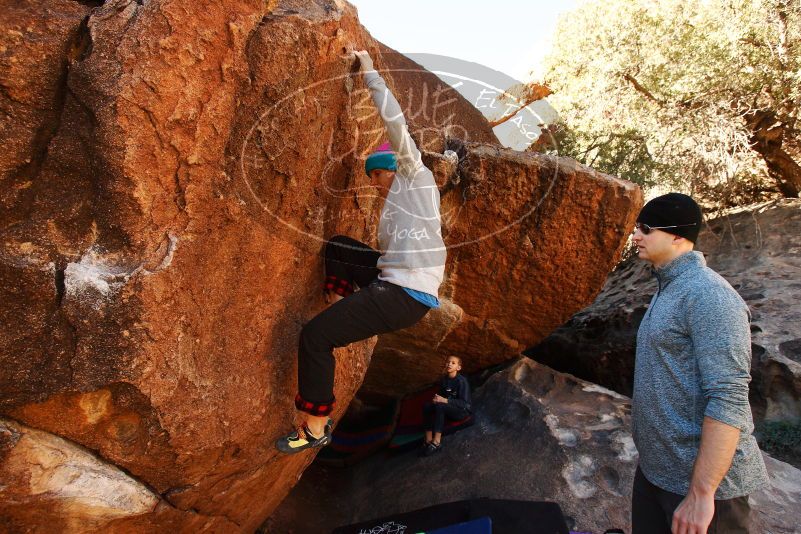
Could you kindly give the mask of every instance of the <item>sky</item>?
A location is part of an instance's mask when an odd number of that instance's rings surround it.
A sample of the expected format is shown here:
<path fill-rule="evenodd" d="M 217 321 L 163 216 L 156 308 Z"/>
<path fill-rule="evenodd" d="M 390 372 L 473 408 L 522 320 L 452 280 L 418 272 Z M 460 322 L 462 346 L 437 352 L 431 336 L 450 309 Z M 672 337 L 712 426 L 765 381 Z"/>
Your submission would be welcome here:
<path fill-rule="evenodd" d="M 349 0 L 357 7 L 360 20 L 374 38 L 402 53 L 432 53 L 472 61 L 505 73 L 521 81 L 527 81 L 531 70 L 537 68 L 541 60 L 550 48 L 550 43 L 559 15 L 576 8 L 578 0 L 491 0 L 487 1 L 467 0 L 406 0 L 394 3 L 372 0 Z"/>
<path fill-rule="evenodd" d="M 491 121 L 504 116 L 503 107 L 490 104 L 493 93 L 487 98 L 480 97 L 489 85 L 502 93 L 518 82 L 541 79 L 541 61 L 549 51 L 559 16 L 577 7 L 578 0 L 493 0 L 481 2 L 474 0 L 407 0 L 393 4 L 376 0 L 349 0 L 357 7 L 360 21 L 375 38 L 399 52 L 404 53 L 454 87 Z M 559 115 L 546 101 L 538 101 L 525 108 L 509 121 L 494 128 L 494 133 L 503 146 L 523 151 L 540 133 L 539 125 L 554 122 Z M 454 75 L 467 76 L 472 82 L 465 82 Z M 451 61 L 447 58 L 463 59 L 470 64 Z"/>

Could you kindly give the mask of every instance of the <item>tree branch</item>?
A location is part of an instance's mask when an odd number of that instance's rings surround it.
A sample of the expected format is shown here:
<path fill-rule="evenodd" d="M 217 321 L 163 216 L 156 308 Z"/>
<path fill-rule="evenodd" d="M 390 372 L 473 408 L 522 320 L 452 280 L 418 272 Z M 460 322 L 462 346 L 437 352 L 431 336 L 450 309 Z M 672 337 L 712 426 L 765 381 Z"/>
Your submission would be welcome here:
<path fill-rule="evenodd" d="M 801 190 L 801 166 L 795 161 L 793 157 L 784 150 L 782 143 L 786 133 L 784 124 L 778 119 L 772 110 L 759 110 L 746 115 L 746 122 L 751 134 L 750 136 L 751 148 L 761 155 L 766 164 L 770 176 L 775 180 L 780 191 L 785 197 L 796 198 Z"/>
<path fill-rule="evenodd" d="M 642 94 L 650 100 L 657 103 L 661 106 L 665 105 L 664 101 L 656 97 L 646 88 L 637 81 L 634 77 L 626 73 L 622 74 L 623 79 L 627 81 L 632 84 L 636 91 Z"/>
<path fill-rule="evenodd" d="M 531 83 L 527 88 L 523 103 L 513 111 L 494 121 L 489 122 L 490 127 L 493 128 L 513 118 L 518 112 L 537 100 L 540 100 L 548 96 L 553 93 L 546 85 L 537 84 Z"/>

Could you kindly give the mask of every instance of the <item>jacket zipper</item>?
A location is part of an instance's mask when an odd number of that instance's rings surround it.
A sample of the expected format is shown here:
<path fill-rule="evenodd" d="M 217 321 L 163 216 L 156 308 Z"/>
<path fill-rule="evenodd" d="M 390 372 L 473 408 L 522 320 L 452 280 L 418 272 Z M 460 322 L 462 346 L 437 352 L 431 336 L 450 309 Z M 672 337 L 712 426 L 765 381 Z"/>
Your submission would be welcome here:
<path fill-rule="evenodd" d="M 656 296 L 648 311 L 648 318 L 650 319 L 653 309 L 655 306 L 657 302 L 661 292 L 662 287 L 661 284 L 661 279 L 658 273 L 655 272 L 655 276 L 657 279 L 658 284 L 658 288 Z"/>

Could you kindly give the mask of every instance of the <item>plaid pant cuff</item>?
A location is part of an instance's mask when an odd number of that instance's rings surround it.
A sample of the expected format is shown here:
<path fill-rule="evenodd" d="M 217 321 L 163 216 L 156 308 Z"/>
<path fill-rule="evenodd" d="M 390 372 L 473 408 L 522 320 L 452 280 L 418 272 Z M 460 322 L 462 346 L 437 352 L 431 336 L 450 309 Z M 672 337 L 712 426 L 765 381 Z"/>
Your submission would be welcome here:
<path fill-rule="evenodd" d="M 347 280 L 341 279 L 333 275 L 328 275 L 325 280 L 324 285 L 324 291 L 332 291 L 341 296 L 345 297 L 353 293 L 353 285 Z"/>
<path fill-rule="evenodd" d="M 304 400 L 298 392 L 295 398 L 295 405 L 297 409 L 311 415 L 320 417 L 330 415 L 335 407 L 335 399 L 327 403 L 315 403 Z"/>

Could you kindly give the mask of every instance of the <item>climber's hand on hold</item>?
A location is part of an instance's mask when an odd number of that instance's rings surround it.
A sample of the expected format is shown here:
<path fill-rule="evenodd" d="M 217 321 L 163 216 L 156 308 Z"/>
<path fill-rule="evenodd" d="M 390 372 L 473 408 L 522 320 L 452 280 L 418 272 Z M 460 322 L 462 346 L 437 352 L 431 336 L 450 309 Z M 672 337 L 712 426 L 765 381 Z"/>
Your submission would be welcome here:
<path fill-rule="evenodd" d="M 349 43 L 343 47 L 343 53 L 340 57 L 343 59 L 348 61 L 352 63 L 355 60 L 353 44 Z M 355 64 L 351 65 L 355 67 Z"/>
<path fill-rule="evenodd" d="M 359 63 L 359 67 L 362 72 L 365 72 L 374 70 L 373 62 L 369 54 L 366 50 L 361 50 L 359 51 L 354 51 L 354 54 Z"/>

